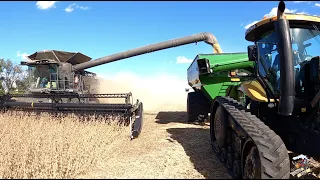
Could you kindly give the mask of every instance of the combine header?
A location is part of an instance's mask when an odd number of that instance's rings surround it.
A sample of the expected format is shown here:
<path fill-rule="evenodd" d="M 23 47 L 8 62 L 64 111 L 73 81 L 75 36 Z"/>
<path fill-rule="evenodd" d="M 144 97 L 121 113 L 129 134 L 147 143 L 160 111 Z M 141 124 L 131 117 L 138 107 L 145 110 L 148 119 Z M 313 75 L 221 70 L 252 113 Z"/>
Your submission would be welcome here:
<path fill-rule="evenodd" d="M 113 94 L 98 94 L 97 87 L 99 83 L 95 73 L 85 71 L 85 69 L 131 57 L 140 55 L 156 51 L 202 41 L 204 41 L 214 47 L 214 52 L 221 52 L 219 45 L 214 36 L 209 33 L 202 33 L 171 40 L 149 45 L 142 47 L 118 53 L 93 60 L 89 57 L 81 53 L 74 53 L 61 51 L 49 50 L 37 52 L 29 56 L 29 61 L 20 63 L 23 65 L 28 66 L 29 88 L 26 94 L 9 94 L 3 95 L 0 99 L 2 108 L 6 110 L 43 111 L 56 113 L 63 112 L 69 112 L 77 114 L 91 114 L 108 115 L 121 114 L 127 124 L 130 124 L 131 130 L 130 139 L 137 137 L 141 131 L 143 118 L 143 105 L 139 100 L 133 102 L 131 93 Z M 100 103 L 101 98 L 120 98 L 125 99 L 123 103 L 114 104 Z"/>

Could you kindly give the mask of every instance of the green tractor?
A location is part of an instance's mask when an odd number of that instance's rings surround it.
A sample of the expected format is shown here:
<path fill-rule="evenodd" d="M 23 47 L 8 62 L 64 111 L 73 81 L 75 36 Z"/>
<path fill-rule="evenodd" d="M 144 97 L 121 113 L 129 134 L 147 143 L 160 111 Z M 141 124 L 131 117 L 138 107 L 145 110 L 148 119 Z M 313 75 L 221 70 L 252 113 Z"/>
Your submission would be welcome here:
<path fill-rule="evenodd" d="M 255 44 L 248 46 L 248 53 L 233 53 L 203 54 L 197 55 L 193 62 L 188 69 L 188 82 L 194 91 L 188 94 L 187 109 L 189 122 L 196 121 L 200 116 L 207 118 L 210 122 L 210 131 L 212 147 L 218 158 L 234 178 L 262 179 L 299 177 L 313 172 L 305 158 L 296 163 L 292 160 L 295 155 L 302 154 L 317 161 L 320 156 L 320 117 L 319 112 L 320 86 L 320 59 L 318 55 L 320 46 L 320 17 L 298 14 L 284 14 L 285 6 L 284 2 L 279 2 L 277 16 L 263 19 L 250 27 L 246 32 L 245 39 Z"/>

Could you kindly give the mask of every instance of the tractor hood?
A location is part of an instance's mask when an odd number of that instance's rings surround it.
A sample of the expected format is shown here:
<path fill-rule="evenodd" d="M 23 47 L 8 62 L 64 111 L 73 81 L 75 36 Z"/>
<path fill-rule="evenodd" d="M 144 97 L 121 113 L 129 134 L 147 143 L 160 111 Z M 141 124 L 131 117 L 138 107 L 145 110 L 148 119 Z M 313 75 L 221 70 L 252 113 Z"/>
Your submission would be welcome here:
<path fill-rule="evenodd" d="M 39 51 L 32 54 L 28 56 L 29 59 L 33 61 L 35 60 L 39 60 L 48 59 L 54 60 L 58 62 L 65 62 L 69 63 L 73 65 L 82 63 L 90 61 L 92 58 L 89 57 L 83 54 L 78 52 L 79 53 L 61 51 L 53 50 L 45 50 L 43 51 Z"/>

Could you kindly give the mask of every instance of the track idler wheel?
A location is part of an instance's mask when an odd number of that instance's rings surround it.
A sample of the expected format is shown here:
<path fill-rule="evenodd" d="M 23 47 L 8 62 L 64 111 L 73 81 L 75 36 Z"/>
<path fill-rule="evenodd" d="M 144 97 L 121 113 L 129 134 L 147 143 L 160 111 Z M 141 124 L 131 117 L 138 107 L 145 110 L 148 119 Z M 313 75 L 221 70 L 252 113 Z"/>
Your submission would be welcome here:
<path fill-rule="evenodd" d="M 260 170 L 261 165 L 259 157 L 258 150 L 254 145 L 250 150 L 247 156 L 245 157 L 243 167 L 243 178 L 246 179 L 261 179 L 261 168 Z"/>
<path fill-rule="evenodd" d="M 221 156 L 221 160 L 223 163 L 227 161 L 227 158 L 228 154 L 226 148 L 222 148 L 220 158 Z"/>
<path fill-rule="evenodd" d="M 214 134 L 217 142 L 220 148 L 226 147 L 227 143 L 227 135 L 228 121 L 228 115 L 226 111 L 220 106 L 219 106 L 216 111 L 215 115 L 213 129 L 214 127 Z"/>
<path fill-rule="evenodd" d="M 233 165 L 233 161 L 234 157 L 233 159 L 233 154 L 229 153 L 227 157 L 227 167 L 228 169 L 232 169 Z"/>
<path fill-rule="evenodd" d="M 241 165 L 240 160 L 235 160 L 233 163 L 232 172 L 235 179 L 240 179 L 241 177 Z"/>
<path fill-rule="evenodd" d="M 221 154 L 221 150 L 218 144 L 217 145 L 217 141 L 215 141 L 212 143 L 212 147 L 214 151 L 217 155 L 220 155 Z"/>

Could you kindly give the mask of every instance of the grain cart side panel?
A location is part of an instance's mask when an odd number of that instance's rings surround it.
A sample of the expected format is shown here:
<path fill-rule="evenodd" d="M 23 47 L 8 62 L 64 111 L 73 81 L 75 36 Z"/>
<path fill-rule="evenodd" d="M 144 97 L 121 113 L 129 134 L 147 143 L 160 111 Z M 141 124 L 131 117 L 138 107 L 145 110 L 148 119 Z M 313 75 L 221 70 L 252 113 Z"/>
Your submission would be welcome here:
<path fill-rule="evenodd" d="M 250 74 L 254 67 L 254 62 L 248 60 L 248 56 L 247 53 L 224 53 L 220 54 L 199 54 L 194 60 L 188 69 L 188 84 L 195 89 L 201 90 L 209 99 L 213 99 L 218 96 L 229 96 L 237 98 L 237 91 L 235 87 L 239 85 L 243 81 L 247 79 L 246 77 L 239 77 L 235 78 L 230 76 L 230 71 L 239 70 L 244 71 Z"/>
<path fill-rule="evenodd" d="M 199 56 L 196 56 L 196 57 L 187 70 L 187 77 L 188 83 L 193 89 L 197 89 L 195 88 L 201 86 L 201 83 L 199 77 L 199 69 L 198 62 Z"/>
<path fill-rule="evenodd" d="M 254 65 L 254 62 L 248 60 L 248 56 L 247 53 L 224 53 L 220 54 L 202 54 L 198 55 L 200 60 L 204 58 L 209 60 L 210 68 L 212 73 L 217 72 L 228 71 L 238 69 L 246 69 L 250 70 L 253 69 Z"/>

